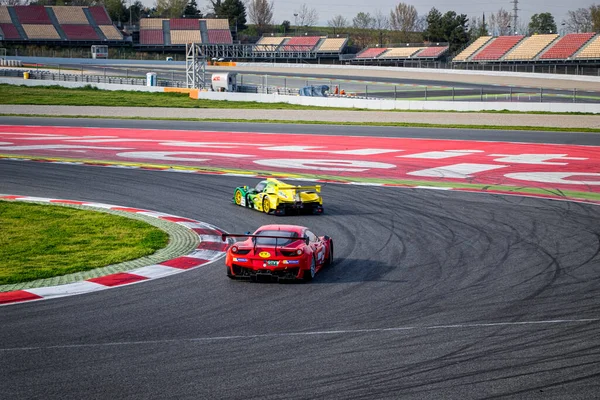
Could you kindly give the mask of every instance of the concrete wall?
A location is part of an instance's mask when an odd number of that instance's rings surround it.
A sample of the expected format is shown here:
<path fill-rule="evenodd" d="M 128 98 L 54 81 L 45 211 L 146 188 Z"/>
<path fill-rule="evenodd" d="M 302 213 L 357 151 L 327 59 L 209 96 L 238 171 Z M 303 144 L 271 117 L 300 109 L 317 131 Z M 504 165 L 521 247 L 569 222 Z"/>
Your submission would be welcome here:
<path fill-rule="evenodd" d="M 505 110 L 525 112 L 578 112 L 600 114 L 600 104 L 574 103 L 505 102 L 422 101 L 392 100 L 371 100 L 351 98 L 289 96 L 243 93 L 211 92 L 204 92 L 200 91 L 197 95 L 199 99 L 223 100 L 232 101 L 251 101 L 265 103 L 275 103 L 280 102 L 292 104 L 311 106 L 336 107 L 355 109 L 390 110 L 425 110 L 448 111 L 500 111 Z"/>

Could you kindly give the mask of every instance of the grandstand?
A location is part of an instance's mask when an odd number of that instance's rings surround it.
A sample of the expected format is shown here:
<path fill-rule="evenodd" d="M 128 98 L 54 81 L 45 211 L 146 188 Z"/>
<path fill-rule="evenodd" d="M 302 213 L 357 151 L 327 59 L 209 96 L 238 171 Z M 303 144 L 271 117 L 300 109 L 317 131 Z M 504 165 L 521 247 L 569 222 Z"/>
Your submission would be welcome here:
<path fill-rule="evenodd" d="M 356 55 L 357 60 L 358 59 L 371 59 L 375 58 L 379 56 L 388 50 L 387 48 L 380 48 L 376 47 L 378 48 L 368 48 L 363 50 Z"/>
<path fill-rule="evenodd" d="M 438 60 L 448 52 L 449 46 L 438 43 L 433 46 L 423 44 L 419 45 L 409 44 L 400 45 L 393 47 L 373 47 L 367 48 L 357 54 L 354 58 L 350 58 L 348 62 L 364 64 L 374 63 L 378 65 L 406 65 L 413 60 L 419 63 L 426 61 L 434 61 Z"/>
<path fill-rule="evenodd" d="M 404 59 L 409 58 L 413 55 L 422 50 L 423 50 L 423 47 L 398 47 L 394 48 L 389 48 L 382 54 L 378 56 L 378 58 L 385 59 Z"/>
<path fill-rule="evenodd" d="M 282 50 L 294 52 L 295 51 L 312 51 L 319 41 L 324 38 L 317 36 L 298 36 L 296 37 L 292 37 L 286 40 L 283 45 Z"/>
<path fill-rule="evenodd" d="M 476 52 L 491 40 L 493 38 L 490 36 L 482 36 L 478 38 L 456 56 L 454 57 L 453 61 L 466 61 Z"/>
<path fill-rule="evenodd" d="M 214 45 L 233 44 L 233 41 L 227 19 L 200 19 L 178 18 L 167 19 L 157 18 L 145 18 L 140 20 L 140 27 L 139 46 L 143 48 L 150 47 L 166 47 L 171 49 L 184 48 L 187 43 L 202 43 L 208 45 Z"/>
<path fill-rule="evenodd" d="M 539 34 L 527 38 L 519 44 L 505 56 L 504 60 L 532 60 L 541 52 L 558 38 L 558 34 Z"/>
<path fill-rule="evenodd" d="M 473 55 L 472 60 L 476 61 L 489 60 L 497 60 L 501 59 L 504 55 L 521 41 L 525 37 L 520 35 L 516 35 L 512 36 L 502 36 L 494 38 L 489 42 L 480 50 L 477 53 Z"/>
<path fill-rule="evenodd" d="M 316 51 L 319 53 L 334 53 L 338 54 L 342 52 L 347 44 L 348 40 L 347 36 L 343 38 L 337 37 L 335 38 L 325 38 L 319 45 Z"/>
<path fill-rule="evenodd" d="M 598 36 L 592 40 L 577 53 L 575 57 L 577 59 L 600 59 L 600 36 Z"/>
<path fill-rule="evenodd" d="M 570 57 L 574 54 L 596 35 L 593 33 L 573 33 L 565 35 L 544 52 L 540 57 L 540 59 L 566 59 Z"/>
<path fill-rule="evenodd" d="M 91 7 L 79 6 L 48 6 L 35 5 L 31 6 L 0 6 L 0 29 L 4 42 L 62 45 L 70 45 L 74 43 L 98 44 L 108 42 L 112 45 L 124 45 L 123 36 L 112 23 L 104 7 L 98 6 Z"/>

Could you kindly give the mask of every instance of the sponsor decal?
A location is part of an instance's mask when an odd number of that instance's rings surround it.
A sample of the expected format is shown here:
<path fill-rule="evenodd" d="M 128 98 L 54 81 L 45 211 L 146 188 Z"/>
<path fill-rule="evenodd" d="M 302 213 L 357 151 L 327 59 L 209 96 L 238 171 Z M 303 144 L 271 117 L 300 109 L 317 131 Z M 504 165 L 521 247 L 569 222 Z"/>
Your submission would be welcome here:
<path fill-rule="evenodd" d="M 263 251 L 259 253 L 259 256 L 262 258 L 267 258 L 271 256 L 271 254 L 270 253 L 266 251 Z"/>
<path fill-rule="evenodd" d="M 249 260 L 246 258 L 233 258 L 233 261 L 236 262 L 246 262 Z"/>
<path fill-rule="evenodd" d="M 283 260 L 283 264 L 289 265 L 294 264 L 299 264 L 299 260 Z"/>
<path fill-rule="evenodd" d="M 279 265 L 279 261 L 275 260 L 269 260 L 271 261 L 267 261 L 267 265 L 272 266 L 277 266 Z"/>

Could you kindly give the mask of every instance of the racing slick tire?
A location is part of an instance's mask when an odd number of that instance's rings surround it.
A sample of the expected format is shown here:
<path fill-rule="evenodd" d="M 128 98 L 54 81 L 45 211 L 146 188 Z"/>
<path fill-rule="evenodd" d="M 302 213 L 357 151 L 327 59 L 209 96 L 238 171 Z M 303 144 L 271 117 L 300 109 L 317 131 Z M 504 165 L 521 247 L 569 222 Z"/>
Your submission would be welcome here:
<path fill-rule="evenodd" d="M 271 211 L 271 205 L 270 200 L 268 197 L 264 197 L 263 200 L 263 211 L 267 214 L 269 214 Z"/>
<path fill-rule="evenodd" d="M 333 264 L 334 250 L 333 242 L 331 240 L 330 245 L 330 247 L 329 254 L 325 263 L 325 266 L 330 266 Z"/>
<path fill-rule="evenodd" d="M 316 273 L 316 262 L 314 257 L 312 257 L 312 260 L 310 270 L 304 271 L 303 276 L 304 283 L 305 282 L 309 282 L 313 280 Z"/>
<path fill-rule="evenodd" d="M 236 190 L 234 197 L 235 203 L 236 205 L 241 206 L 241 204 L 243 196 L 240 190 L 238 190 L 240 189 Z"/>
<path fill-rule="evenodd" d="M 228 278 L 231 279 L 235 279 L 235 276 L 231 274 L 231 271 L 229 267 L 227 265 L 226 267 L 226 273 Z"/>

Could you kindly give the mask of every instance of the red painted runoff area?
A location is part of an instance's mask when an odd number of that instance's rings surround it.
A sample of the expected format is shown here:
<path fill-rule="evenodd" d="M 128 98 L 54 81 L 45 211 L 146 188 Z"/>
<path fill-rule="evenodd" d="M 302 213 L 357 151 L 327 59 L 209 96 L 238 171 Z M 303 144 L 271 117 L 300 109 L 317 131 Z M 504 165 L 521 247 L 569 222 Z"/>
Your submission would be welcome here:
<path fill-rule="evenodd" d="M 600 193 L 600 147 L 588 146 L 475 141 L 315 135 L 309 134 L 264 134 L 260 133 L 60 127 L 12 126 L 0 126 L 0 154 L 69 159 L 91 160 L 105 162 L 145 164 L 164 166 L 187 166 L 211 169 L 221 169 L 220 173 L 247 171 L 308 175 L 325 179 L 343 178 L 351 180 L 376 179 L 387 181 L 433 182 L 490 185 Z"/>

